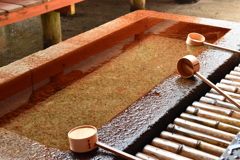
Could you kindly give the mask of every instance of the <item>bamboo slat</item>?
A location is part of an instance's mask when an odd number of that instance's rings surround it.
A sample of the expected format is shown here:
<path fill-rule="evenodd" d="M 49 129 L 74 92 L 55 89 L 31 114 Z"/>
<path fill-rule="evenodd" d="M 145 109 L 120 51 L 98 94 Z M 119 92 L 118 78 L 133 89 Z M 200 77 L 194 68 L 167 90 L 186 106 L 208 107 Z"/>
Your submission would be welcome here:
<path fill-rule="evenodd" d="M 199 132 L 200 133 L 202 133 L 215 137 L 231 142 L 234 139 L 235 135 L 224 131 L 219 130 L 203 125 L 193 122 L 179 118 L 177 118 L 174 120 L 174 124 L 175 124 L 181 127 L 185 127 L 184 128 Z"/>
<path fill-rule="evenodd" d="M 192 106 L 203 109 L 209 111 L 216 113 L 223 114 L 221 115 L 231 116 L 232 112 L 232 110 L 217 106 L 211 105 L 204 103 L 195 101 L 195 102 L 192 103 Z"/>
<path fill-rule="evenodd" d="M 204 96 L 211 98 L 222 101 L 227 101 L 230 103 L 226 98 L 221 95 L 219 95 L 219 94 L 216 90 L 212 89 L 211 88 L 210 93 L 208 93 Z M 224 93 L 227 94 L 233 98 L 236 102 L 240 103 L 240 99 L 239 101 L 240 97 L 240 94 L 234 93 L 235 92 L 225 91 L 223 90 Z"/>
<path fill-rule="evenodd" d="M 191 158 L 197 160 L 217 160 L 219 157 L 212 155 L 208 153 L 203 152 L 199 150 L 195 149 L 194 148 L 183 145 L 167 140 L 160 138 L 154 138 L 152 142 L 152 145 L 157 146 L 155 147 L 161 148 L 168 151 L 178 154 L 179 154 L 185 157 Z"/>
<path fill-rule="evenodd" d="M 238 66 L 237 65 L 234 69 L 234 71 L 240 71 L 240 67 Z"/>
<path fill-rule="evenodd" d="M 143 151 L 143 153 L 157 157 L 162 160 L 192 160 L 192 159 L 182 156 L 178 155 L 168 151 L 155 147 L 151 145 L 146 145 L 143 149 L 142 153 Z"/>
<path fill-rule="evenodd" d="M 228 102 L 225 102 L 217 100 L 212 98 L 206 97 L 201 97 L 199 101 L 202 102 L 209 104 L 210 104 L 223 107 L 231 109 L 238 111 L 240 111 L 240 109 L 238 108 L 234 105 Z"/>
<path fill-rule="evenodd" d="M 224 140 L 208 135 L 194 131 L 187 129 L 183 127 L 178 126 L 174 124 L 169 124 L 167 128 L 168 131 L 171 132 L 179 134 L 193 138 L 201 140 L 205 142 L 225 148 L 231 143 L 229 142 Z"/>
<path fill-rule="evenodd" d="M 165 139 L 169 140 L 182 144 L 198 149 L 203 151 L 220 157 L 222 155 L 225 150 L 224 148 L 213 145 L 209 143 L 205 142 L 192 138 L 181 135 L 175 134 L 166 131 L 162 131 L 164 132 L 161 132 L 160 137 Z"/>
<path fill-rule="evenodd" d="M 240 82 L 240 77 L 238 76 L 227 74 L 225 77 L 225 79 L 232 80 L 233 81 Z"/>
<path fill-rule="evenodd" d="M 217 94 L 211 93 L 206 93 L 205 96 L 211 98 L 222 101 L 226 101 L 226 98 L 221 95 L 220 96 L 217 92 Z"/>
<path fill-rule="evenodd" d="M 225 153 L 227 148 L 236 136 L 240 131 L 240 109 L 238 105 L 240 102 L 240 63 L 235 69 L 225 76 L 225 79 L 223 79 L 215 86 L 222 90 L 222 93 L 215 90 L 214 87 L 209 91 L 211 92 L 205 94 L 205 96 L 201 97 L 199 101 L 194 101 L 191 106 L 187 107 L 185 113 L 181 113 L 180 117 L 175 118 L 172 124 L 168 125 L 166 131 L 162 131 L 159 137 L 154 138 L 151 144 L 156 147 L 160 149 L 172 152 L 189 158 L 202 160 L 207 159 L 217 159 Z M 230 96 L 231 101 L 232 103 L 228 102 L 230 101 L 224 94 Z M 160 157 L 157 158 L 161 159 Z"/>
<path fill-rule="evenodd" d="M 200 78 L 211 87 L 215 89 L 218 93 L 222 95 L 229 101 L 240 109 L 240 103 L 236 101 L 231 97 L 223 92 L 220 88 L 215 85 L 210 81 L 200 74 L 199 72 L 195 72 L 195 76 L 196 75 Z"/>
<path fill-rule="evenodd" d="M 231 75 L 240 76 L 240 72 L 236 71 L 231 71 L 230 73 Z"/>
<path fill-rule="evenodd" d="M 193 115 L 194 114 L 182 113 L 180 116 L 181 118 L 192 121 L 198 123 L 208 126 L 213 127 L 211 128 L 216 128 L 220 122 L 215 120 L 205 118 Z"/>
<path fill-rule="evenodd" d="M 220 83 L 217 83 L 216 86 L 217 86 L 221 89 L 227 91 L 235 93 L 238 93 L 239 95 L 240 91 L 239 88 L 235 86 L 232 86 Z"/>
<path fill-rule="evenodd" d="M 240 112 L 233 110 L 222 107 L 211 105 L 205 103 L 199 102 L 194 101 L 192 105 L 199 108 L 209 111 L 216 113 L 217 113 L 227 116 L 235 118 L 240 119 Z"/>
<path fill-rule="evenodd" d="M 140 158 L 144 160 L 158 160 L 160 159 L 154 156 L 152 156 L 139 152 L 136 154 L 136 157 Z"/>
<path fill-rule="evenodd" d="M 225 79 L 223 79 L 219 82 L 221 83 L 234 86 L 239 87 L 240 87 L 240 82 L 237 82 Z"/>
<path fill-rule="evenodd" d="M 185 119 L 198 123 L 214 128 L 228 132 L 235 134 L 237 134 L 240 130 L 240 128 L 235 126 L 231 125 L 218 121 L 210 119 L 197 116 L 191 114 L 183 113 L 179 116 L 184 119 Z"/>
<path fill-rule="evenodd" d="M 225 123 L 239 127 L 240 127 L 240 120 L 239 120 L 235 118 L 229 117 L 219 114 L 212 112 L 197 108 L 190 106 L 189 106 L 186 111 L 188 113 L 194 114 L 199 116 L 202 117 L 211 119 L 219 121 Z"/>
<path fill-rule="evenodd" d="M 235 101 L 240 102 L 240 94 L 232 92 L 226 91 L 222 91 L 226 94 L 227 94 L 232 97 Z M 212 89 L 209 91 L 212 92 L 208 94 L 213 94 L 218 95 L 220 96 L 216 97 L 211 96 L 211 98 L 216 98 L 216 99 L 221 97 L 221 95 L 219 95 L 219 94 L 216 90 Z M 207 96 L 210 97 L 210 95 Z M 225 101 L 227 101 L 226 98 Z"/>

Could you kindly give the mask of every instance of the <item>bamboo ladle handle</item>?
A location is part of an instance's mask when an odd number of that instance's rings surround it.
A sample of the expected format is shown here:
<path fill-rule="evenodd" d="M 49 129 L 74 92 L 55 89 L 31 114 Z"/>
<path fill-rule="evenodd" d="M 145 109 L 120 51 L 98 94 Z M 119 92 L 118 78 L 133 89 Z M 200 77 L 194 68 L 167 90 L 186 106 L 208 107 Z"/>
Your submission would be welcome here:
<path fill-rule="evenodd" d="M 118 155 L 122 157 L 123 158 L 130 160 L 142 160 L 134 156 L 120 150 L 118 150 L 103 143 L 99 141 L 98 142 L 97 140 L 96 145 L 102 148 Z"/>
<path fill-rule="evenodd" d="M 213 47 L 229 51 L 237 53 L 240 53 L 240 51 L 235 50 L 223 47 L 216 45 L 206 42 L 205 41 L 205 37 L 202 35 L 198 33 L 189 33 L 187 37 L 186 43 L 190 45 L 196 46 L 205 45 L 212 47 Z"/>
<path fill-rule="evenodd" d="M 114 153 L 126 159 L 131 160 L 141 160 L 141 159 L 122 151 L 114 148 L 103 143 L 98 141 L 97 130 L 94 126 L 86 125 L 82 126 L 79 126 L 74 128 L 68 132 L 68 137 L 70 145 L 70 149 L 75 152 L 79 153 L 83 153 L 88 152 L 93 150 L 97 147 L 100 147 L 104 149 Z"/>
<path fill-rule="evenodd" d="M 178 61 L 177 65 L 177 69 L 180 75 L 185 78 L 189 78 L 193 76 L 194 74 L 204 81 L 207 84 L 211 87 L 215 89 L 217 92 L 221 94 L 232 103 L 240 109 L 240 105 L 228 95 L 224 93 L 221 89 L 216 86 L 211 82 L 203 76 L 198 72 L 200 69 L 200 65 L 198 60 L 195 56 L 191 55 L 186 55 L 188 56 L 183 57 Z"/>

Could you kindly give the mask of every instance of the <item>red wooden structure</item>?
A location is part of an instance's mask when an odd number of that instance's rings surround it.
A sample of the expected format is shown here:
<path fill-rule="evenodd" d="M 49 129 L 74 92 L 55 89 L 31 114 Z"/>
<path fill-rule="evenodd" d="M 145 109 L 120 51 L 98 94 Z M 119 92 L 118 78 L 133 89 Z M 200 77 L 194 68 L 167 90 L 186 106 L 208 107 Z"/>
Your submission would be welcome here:
<path fill-rule="evenodd" d="M 53 11 L 55 11 L 67 14 L 74 14 L 75 12 L 74 4 L 82 1 L 84 0 L 0 0 L 0 27 L 30 18 L 36 16 L 41 15 L 45 15 L 44 22 L 42 23 L 44 31 L 47 28 L 54 28 L 50 30 L 56 31 L 60 29 L 60 23 L 56 22 L 50 22 L 48 21 L 52 19 L 48 17 L 54 16 L 53 20 L 54 19 L 59 19 L 60 21 L 60 14 L 51 13 Z M 51 37 L 54 36 L 55 38 L 58 37 L 57 39 L 61 39 L 61 33 L 50 33 L 53 35 L 49 36 L 47 32 L 46 36 Z M 52 41 L 48 39 L 49 45 L 47 46 L 49 46 L 56 43 L 56 39 L 55 42 L 49 42 Z M 57 40 L 60 41 L 62 40 Z"/>

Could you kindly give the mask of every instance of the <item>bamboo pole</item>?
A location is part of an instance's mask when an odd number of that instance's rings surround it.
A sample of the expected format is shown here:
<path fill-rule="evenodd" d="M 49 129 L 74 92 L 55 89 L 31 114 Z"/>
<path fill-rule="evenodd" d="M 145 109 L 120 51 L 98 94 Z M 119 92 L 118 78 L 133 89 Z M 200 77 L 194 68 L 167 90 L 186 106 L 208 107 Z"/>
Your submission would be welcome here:
<path fill-rule="evenodd" d="M 211 136 L 201 133 L 194 131 L 178 126 L 174 124 L 169 124 L 167 128 L 167 131 L 179 134 L 193 138 L 198 139 L 211 144 L 226 148 L 231 143 L 229 142 L 224 140 Z"/>
<path fill-rule="evenodd" d="M 167 140 L 160 138 L 154 138 L 152 142 L 152 145 L 157 146 L 155 147 L 161 148 L 174 153 L 181 155 L 185 157 L 191 158 L 197 160 L 217 160 L 220 158 L 218 157 L 213 155 L 187 146 Z"/>
<path fill-rule="evenodd" d="M 224 96 L 220 95 L 218 94 L 220 93 L 215 94 L 210 92 L 211 93 L 206 93 L 205 96 L 208 97 L 222 101 L 226 101 L 226 98 Z"/>
<path fill-rule="evenodd" d="M 160 138 L 166 139 L 172 141 L 176 142 L 177 143 L 184 144 L 191 147 L 196 148 L 198 147 L 199 142 L 200 141 L 192 138 L 190 138 L 182 135 L 171 133 L 166 131 L 162 131 L 160 135 Z"/>
<path fill-rule="evenodd" d="M 235 101 L 239 103 L 240 101 L 240 94 L 232 92 L 226 91 L 222 91 L 232 97 Z M 210 90 L 211 94 L 213 94 L 218 95 L 219 93 L 213 89 Z M 229 101 L 225 99 L 224 101 Z M 219 97 L 221 96 L 220 94 Z"/>
<path fill-rule="evenodd" d="M 201 150 L 210 154 L 212 154 L 219 157 L 224 153 L 225 149 L 221 147 L 216 146 L 206 142 L 192 138 L 177 134 L 174 134 L 166 131 L 162 131 L 164 132 L 161 132 L 160 137 L 165 139 L 169 140 L 182 144 L 184 144 L 191 147 Z"/>
<path fill-rule="evenodd" d="M 236 133 L 240 132 L 240 128 L 235 126 L 231 125 L 218 121 L 210 119 L 197 116 L 192 115 L 192 114 L 183 113 L 179 116 L 184 119 L 185 119 L 198 123 L 206 125 L 210 127 L 214 128 L 228 132 L 235 134 L 238 134 Z"/>
<path fill-rule="evenodd" d="M 235 137 L 235 135 L 224 131 L 219 130 L 203 125 L 193 122 L 183 119 L 179 118 L 177 118 L 174 120 L 174 124 L 178 125 L 178 126 L 198 132 L 209 135 L 215 137 L 231 142 Z"/>
<path fill-rule="evenodd" d="M 142 160 L 132 155 L 117 149 L 107 145 L 99 141 L 97 141 L 96 144 L 97 146 L 102 148 L 106 150 L 116 154 L 122 157 L 123 158 L 130 160 Z"/>
<path fill-rule="evenodd" d="M 221 83 L 234 86 L 239 87 L 240 87 L 240 82 L 237 82 L 226 79 L 223 79 L 219 82 Z M 240 68 L 240 67 L 239 66 L 239 68 Z"/>
<path fill-rule="evenodd" d="M 232 109 L 238 111 L 240 111 L 240 109 L 238 108 L 234 105 L 228 102 L 223 102 L 212 98 L 206 97 L 201 97 L 199 101 L 202 102 L 209 104 L 210 104 L 223 107 L 225 108 Z"/>
<path fill-rule="evenodd" d="M 152 155 L 157 157 L 161 160 L 192 160 L 192 159 L 178 155 L 173 153 L 159 148 L 151 145 L 146 145 L 143 150 L 142 152 L 151 156 L 152 156 Z"/>
<path fill-rule="evenodd" d="M 203 76 L 198 72 L 200 68 L 198 59 L 195 57 L 191 55 L 188 55 L 180 59 L 177 63 L 177 69 L 179 73 L 182 77 L 189 78 L 193 76 L 195 74 L 197 76 L 207 84 L 211 87 L 215 89 L 217 91 L 232 103 L 240 109 L 240 104 L 233 99 L 228 95 L 224 93 L 221 89 L 216 86 L 210 81 Z"/>
<path fill-rule="evenodd" d="M 234 69 L 234 71 L 236 71 L 240 72 L 240 67 L 238 66 L 237 65 Z"/>
<path fill-rule="evenodd" d="M 227 109 L 222 107 L 211 105 L 204 103 L 195 101 L 195 102 L 192 103 L 192 106 L 202 109 L 216 113 L 223 114 L 221 115 L 231 116 L 231 115 L 233 111 L 234 110 Z"/>
<path fill-rule="evenodd" d="M 213 88 L 221 94 L 232 103 L 240 109 L 240 104 L 238 103 L 234 100 L 228 95 L 226 94 L 220 89 L 207 79 L 200 74 L 199 72 L 195 72 L 195 76 L 196 75 L 211 87 Z"/>
<path fill-rule="evenodd" d="M 240 76 L 240 72 L 238 71 L 232 71 L 231 70 L 230 75 Z"/>
<path fill-rule="evenodd" d="M 237 87 L 224 84 L 220 83 L 217 83 L 216 86 L 217 86 L 221 89 L 227 91 L 235 93 L 238 93 L 239 95 L 240 91 L 238 87 Z"/>
<path fill-rule="evenodd" d="M 140 158 L 144 160 L 159 160 L 156 156 L 152 156 L 139 152 L 136 154 L 136 157 Z"/>
<path fill-rule="evenodd" d="M 222 49 L 228 51 L 230 51 L 236 53 L 240 53 L 240 51 L 231 49 L 229 48 L 222 47 L 217 45 L 205 42 L 203 42 L 203 44 L 208 46 L 217 48 Z"/>
<path fill-rule="evenodd" d="M 222 107 L 211 105 L 205 103 L 199 102 L 194 101 L 192 105 L 199 108 L 209 111 L 220 114 L 231 117 L 235 118 L 240 119 L 240 112 L 230 109 L 229 109 Z"/>
<path fill-rule="evenodd" d="M 215 89 L 211 89 L 210 92 L 211 93 L 206 93 L 205 96 L 211 98 L 216 99 L 222 101 L 226 101 L 231 102 L 223 96 L 218 93 Z M 239 95 L 231 92 L 226 91 L 222 91 L 226 94 L 227 94 L 232 97 L 237 97 L 238 99 Z M 240 100 L 235 98 L 231 98 L 238 103 L 240 103 Z"/>
<path fill-rule="evenodd" d="M 240 127 L 240 120 L 236 119 L 237 118 L 228 117 L 223 115 L 208 111 L 202 109 L 196 108 L 192 106 L 189 106 L 186 110 L 187 113 L 189 113 L 197 115 L 201 117 L 207 118 L 219 121 L 225 123 L 239 127 Z"/>
<path fill-rule="evenodd" d="M 228 74 L 225 76 L 225 79 L 232 80 L 233 81 L 240 82 L 240 77 Z"/>
<path fill-rule="evenodd" d="M 182 113 L 181 113 L 180 117 L 184 119 L 192 121 L 198 123 L 209 126 L 213 128 L 216 128 L 218 126 L 219 122 L 219 121 L 214 120 L 201 117 L 193 115 L 194 114 Z"/>

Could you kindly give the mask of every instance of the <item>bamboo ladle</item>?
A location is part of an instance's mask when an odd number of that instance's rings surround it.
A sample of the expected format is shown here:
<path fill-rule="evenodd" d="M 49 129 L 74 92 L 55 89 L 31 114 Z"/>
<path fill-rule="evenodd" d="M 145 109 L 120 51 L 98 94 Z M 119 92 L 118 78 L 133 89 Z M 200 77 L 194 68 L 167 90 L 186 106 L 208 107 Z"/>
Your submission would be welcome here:
<path fill-rule="evenodd" d="M 177 65 L 177 69 L 180 75 L 185 78 L 189 78 L 193 76 L 194 74 L 204 81 L 206 83 L 211 87 L 215 89 L 217 92 L 221 94 L 232 103 L 240 109 L 240 105 L 235 101 L 228 95 L 224 93 L 221 89 L 216 86 L 211 82 L 203 76 L 198 72 L 200 69 L 200 65 L 198 60 L 195 56 L 191 55 L 187 55 L 178 60 Z"/>
<path fill-rule="evenodd" d="M 240 53 L 240 51 L 234 50 L 227 48 L 222 47 L 220 46 L 205 42 L 205 37 L 202 35 L 198 33 L 189 33 L 187 37 L 186 43 L 190 45 L 197 46 L 206 45 L 208 46 L 217 48 L 233 52 L 238 53 Z"/>
<path fill-rule="evenodd" d="M 93 150 L 97 147 L 100 147 L 104 149 L 114 153 L 126 159 L 131 160 L 142 160 L 134 156 L 120 150 L 118 150 L 103 143 L 98 141 L 97 129 L 93 126 L 89 125 L 82 125 L 84 126 L 79 126 L 74 128 L 68 132 L 68 137 L 70 145 L 70 148 L 73 152 L 82 153 L 88 152 Z"/>

